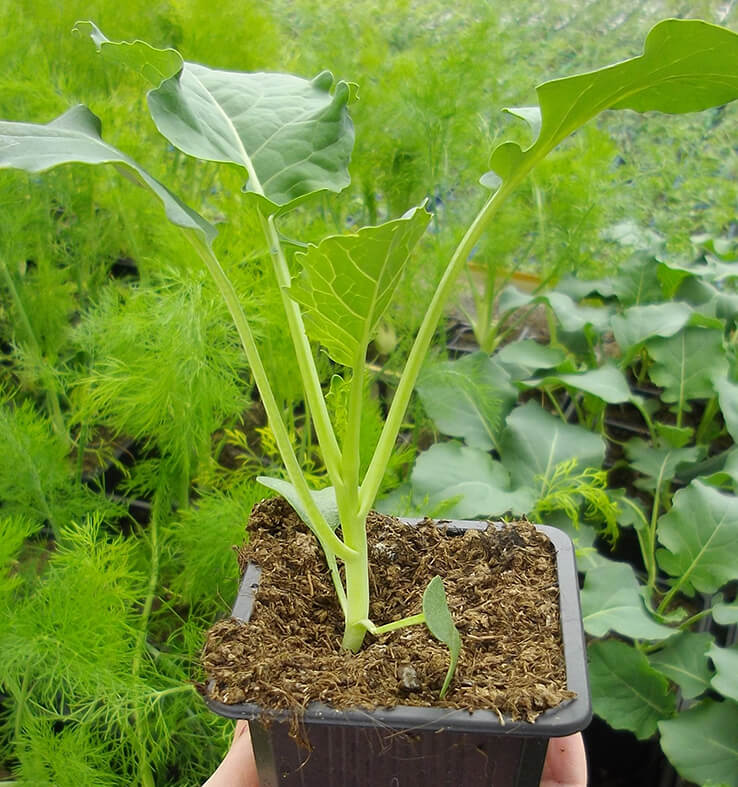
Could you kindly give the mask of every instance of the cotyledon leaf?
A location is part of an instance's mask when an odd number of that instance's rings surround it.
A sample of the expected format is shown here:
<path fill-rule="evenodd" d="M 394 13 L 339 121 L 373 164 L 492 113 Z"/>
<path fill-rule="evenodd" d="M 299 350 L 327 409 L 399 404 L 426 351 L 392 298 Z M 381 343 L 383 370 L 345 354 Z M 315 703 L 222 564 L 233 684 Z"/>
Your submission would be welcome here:
<path fill-rule="evenodd" d="M 327 237 L 316 246 L 311 245 L 306 253 L 297 254 L 297 258 L 303 267 L 303 274 L 294 279 L 288 294 L 305 308 L 307 330 L 324 346 L 334 361 L 352 367 L 358 362 L 363 363 L 365 350 L 399 283 L 410 253 L 424 232 L 431 216 L 422 207 L 412 209 L 405 216 L 378 226 L 364 227 L 354 234 Z"/>
<path fill-rule="evenodd" d="M 341 191 L 350 181 L 347 168 L 354 142 L 353 126 L 346 107 L 356 96 L 355 86 L 341 81 L 334 86 L 333 75 L 326 71 L 310 80 L 287 74 L 234 72 L 215 69 L 185 61 L 174 49 L 160 50 L 141 42 L 111 42 L 91 22 L 77 24 L 79 32 L 88 32 L 103 56 L 141 72 L 157 86 L 148 93 L 149 109 L 158 130 L 175 146 L 189 155 L 205 160 L 238 164 L 249 174 L 246 186 L 265 214 L 273 213 L 315 192 L 324 190 Z"/>
<path fill-rule="evenodd" d="M 150 175 L 133 160 L 102 139 L 100 119 L 83 105 L 77 105 L 47 124 L 38 124 L 0 121 L 0 168 L 13 168 L 33 172 L 42 172 L 60 165 L 70 163 L 98 164 L 107 163 L 112 164 L 136 183 L 148 187 L 162 202 L 169 220 L 180 227 L 196 231 L 209 244 L 216 235 L 215 228 L 201 216 L 182 202 L 162 184 Z"/>
<path fill-rule="evenodd" d="M 697 20 L 667 19 L 654 26 L 648 34 L 642 55 L 595 71 L 546 82 L 536 89 L 540 111 L 540 130 L 534 143 L 525 150 L 513 142 L 502 143 L 493 152 L 490 172 L 481 181 L 494 189 L 503 181 L 521 178 L 566 137 L 602 111 L 608 109 L 631 109 L 639 112 L 656 111 L 667 113 L 695 112 L 732 101 L 738 96 L 738 34 L 721 27 Z M 531 108 L 517 108 L 511 112 L 527 120 L 535 131 L 539 117 Z"/>
<path fill-rule="evenodd" d="M 448 646 L 450 653 L 450 661 L 446 676 L 439 696 L 443 698 L 447 691 L 453 676 L 459 657 L 461 645 L 460 635 L 455 625 L 449 609 L 442 579 L 435 575 L 426 588 L 423 597 L 423 612 L 426 624 L 434 637 Z"/>

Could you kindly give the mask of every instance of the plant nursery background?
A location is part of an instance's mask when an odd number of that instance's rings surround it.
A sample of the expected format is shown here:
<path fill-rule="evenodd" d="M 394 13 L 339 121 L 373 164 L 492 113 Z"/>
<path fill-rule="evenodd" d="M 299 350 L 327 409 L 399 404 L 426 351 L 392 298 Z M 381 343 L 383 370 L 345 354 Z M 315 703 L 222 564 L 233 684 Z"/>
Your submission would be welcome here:
<path fill-rule="evenodd" d="M 738 325 L 738 108 L 735 103 L 690 115 L 605 113 L 564 142 L 518 191 L 474 250 L 421 377 L 377 506 L 390 514 L 478 518 L 522 515 L 567 529 L 577 546 L 596 720 L 587 734 L 592 785 L 738 785 L 738 501 Z M 215 769 L 229 743 L 233 725 L 208 711 L 197 688 L 204 677 L 197 661 L 208 626 L 228 612 L 239 581 L 235 553 L 252 505 L 269 493 L 254 477 L 281 472 L 275 446 L 230 318 L 207 274 L 149 194 L 113 173 L 73 164 L 40 175 L 0 172 L 0 785 L 198 785 Z M 397 1 L 390 10 L 367 1 L 264 0 L 258 3 L 194 0 L 63 2 L 0 0 L 0 119 L 45 124 L 80 102 L 100 116 L 106 140 L 135 159 L 218 226 L 217 250 L 248 309 L 301 463 L 317 488 L 328 483 L 298 380 L 278 377 L 290 352 L 259 229 L 237 222 L 243 175 L 190 159 L 158 136 L 146 109 L 144 80 L 99 56 L 89 38 L 71 34 L 76 20 L 93 20 L 112 41 L 142 39 L 213 67 L 243 71 L 283 71 L 310 78 L 325 69 L 358 85 L 350 187 L 287 215 L 279 228 L 293 246 L 390 219 L 426 201 L 432 221 L 366 361 L 373 375 L 362 432 L 362 461 L 371 454 L 395 381 L 443 264 L 486 196 L 480 182 L 494 147 L 505 138 L 530 143 L 530 129 L 502 108 L 535 105 L 535 85 L 638 55 L 651 25 L 666 17 L 700 18 L 738 31 L 738 9 L 733 1 L 642 0 L 617 10 L 603 0 Z M 325 353 L 316 355 L 334 415 L 346 406 L 345 390 Z"/>

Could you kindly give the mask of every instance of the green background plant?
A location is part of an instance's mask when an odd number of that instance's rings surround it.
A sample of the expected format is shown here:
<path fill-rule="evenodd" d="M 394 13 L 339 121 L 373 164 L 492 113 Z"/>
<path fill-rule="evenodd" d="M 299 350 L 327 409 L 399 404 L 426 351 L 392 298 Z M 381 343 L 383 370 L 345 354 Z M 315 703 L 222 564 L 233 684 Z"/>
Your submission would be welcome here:
<path fill-rule="evenodd" d="M 244 416 L 216 406 L 222 379 L 240 384 L 245 408 L 249 383 L 217 321 L 204 325 L 204 349 L 224 349 L 196 402 L 208 413 L 186 464 L 197 509 L 173 510 L 183 498 L 182 461 L 167 462 L 169 448 L 147 426 L 164 422 L 160 405 L 132 389 L 128 414 L 114 395 L 115 375 L 132 349 L 93 325 L 106 304 L 111 322 L 139 306 L 139 341 L 161 343 L 162 371 L 180 375 L 166 351 L 166 336 L 142 322 L 145 308 L 163 318 L 185 292 L 212 299 L 184 243 L 165 225 L 148 220 L 152 206 L 142 190 L 115 186 L 79 167 L 40 178 L 0 173 L 3 214 L 0 253 L 4 445 L 17 446 L 2 466 L 4 596 L 2 673 L 4 757 L 22 783 L 127 783 L 148 770 L 154 783 L 198 784 L 211 771 L 226 745 L 227 727 L 203 710 L 189 683 L 203 631 L 229 604 L 236 572 L 225 558 L 255 497 L 253 456 L 261 457 L 263 416 L 253 403 Z M 523 124 L 497 115 L 497 107 L 530 104 L 531 86 L 544 75 L 565 75 L 631 55 L 650 23 L 667 14 L 698 16 L 736 28 L 735 12 L 715 3 L 654 3 L 616 20 L 604 3 L 526 3 L 509 12 L 476 2 L 454 9 L 432 2 L 399 4 L 390 15 L 367 4 L 322 4 L 300 2 L 226 5 L 216 16 L 201 2 L 141 4 L 24 3 L 24 16 L 3 35 L 0 117 L 45 122 L 84 98 L 103 118 L 107 139 L 171 184 L 186 201 L 201 200 L 230 212 L 238 199 L 241 177 L 188 160 L 156 141 L 138 89 L 112 63 L 105 66 L 68 33 L 77 18 L 95 18 L 114 39 L 140 36 L 140 18 L 147 18 L 147 39 L 186 51 L 189 59 L 233 69 L 285 70 L 310 76 L 325 67 L 360 84 L 361 100 L 353 109 L 359 142 L 351 166 L 353 185 L 347 199 L 326 198 L 314 215 L 300 210 L 283 230 L 303 239 L 396 215 L 429 196 L 434 220 L 406 289 L 429 293 L 457 231 L 482 195 L 473 184 L 497 141 L 514 133 L 525 143 Z M 658 580 L 659 519 L 672 506 L 673 491 L 698 476 L 733 494 L 738 477 L 729 441 L 735 437 L 732 283 L 720 265 L 730 266 L 735 194 L 734 106 L 682 118 L 604 117 L 561 146 L 499 216 L 499 231 L 475 247 L 470 281 L 482 284 L 480 301 L 461 291 L 456 319 L 467 313 L 485 350 L 498 327 L 488 303 L 502 292 L 501 270 L 522 269 L 551 284 L 571 270 L 607 277 L 618 316 L 628 320 L 634 307 L 671 299 L 679 291 L 693 306 L 689 331 L 719 332 L 712 352 L 726 371 L 720 379 L 700 378 L 705 399 L 674 398 L 651 416 L 648 402 L 623 403 L 618 384 L 604 398 L 571 380 L 598 367 L 597 354 L 608 347 L 586 306 L 572 311 L 568 300 L 546 297 L 556 356 L 511 370 L 483 439 L 499 440 L 512 406 L 510 387 L 538 392 L 549 411 L 559 409 L 600 440 L 612 431 L 603 420 L 608 408 L 640 405 L 645 445 L 631 443 L 625 456 L 665 472 L 636 471 L 638 513 L 620 501 L 619 523 L 634 522 L 644 555 L 640 587 Z M 691 757 L 694 725 L 719 732 L 735 727 L 726 667 L 730 646 L 711 651 L 700 643 L 702 672 L 725 700 L 706 699 L 658 722 L 665 750 L 686 777 L 701 783 L 722 778 L 706 771 L 714 757 Z M 220 255 L 255 306 L 258 339 L 276 369 L 288 350 L 283 330 L 273 319 L 274 302 L 258 294 L 264 248 L 256 227 L 220 228 Z M 536 493 L 558 478 L 546 504 L 606 527 L 609 508 L 586 473 L 603 465 L 593 441 L 592 465 L 560 466 L 533 484 L 533 496 L 505 507 L 485 501 L 474 515 L 500 510 L 535 511 Z M 25 681 L 18 654 L 36 666 L 42 644 L 57 643 L 62 674 L 82 628 L 89 630 L 89 663 L 99 678 L 59 684 L 43 663 Z M 394 357 L 377 356 L 384 372 L 365 394 L 390 391 L 410 334 L 422 317 L 422 297 L 403 298 L 387 317 L 397 341 Z M 276 391 L 304 465 L 324 467 L 305 417 L 302 390 L 291 380 Z M 663 341 L 679 335 L 682 325 L 669 336 L 646 336 L 630 328 L 633 373 L 646 382 L 652 366 L 668 368 Z M 156 511 L 156 528 L 121 515 L 121 496 L 145 496 Z M 435 426 L 415 405 L 404 433 L 425 448 Z M 523 459 L 511 456 L 507 477 L 494 470 L 493 491 L 513 495 Z M 672 658 L 671 644 L 637 640 L 653 671 Z M 602 565 L 585 523 L 577 533 L 581 566 Z M 111 462 L 125 476 L 111 503 L 98 468 Z M 678 266 L 706 251 L 711 276 L 687 274 Z M 91 422 L 89 393 L 96 382 L 106 423 Z M 629 256 L 645 237 L 653 245 L 641 252 L 652 264 L 627 268 Z M 120 705 L 102 717 L 100 700 L 114 690 Z M 419 490 L 441 513 L 447 496 L 429 491 Z M 329 42 L 350 36 L 356 46 L 334 49 Z M 5 18 L 16 18 L 17 5 L 0 2 Z M 191 362 L 205 371 L 213 359 L 207 354 Z M 588 510 L 581 490 L 601 503 Z M 110 639 L 122 653 L 95 646 Z M 229 442 L 226 431 L 245 435 L 242 442 Z M 696 232 L 704 237 L 696 250 L 689 239 Z M 568 310 L 580 318 L 557 325 Z M 657 625 L 672 624 L 643 610 Z M 132 415 L 147 427 L 136 434 Z M 96 601 L 83 593 L 100 586 Z M 332 371 L 319 359 L 323 380 Z"/>

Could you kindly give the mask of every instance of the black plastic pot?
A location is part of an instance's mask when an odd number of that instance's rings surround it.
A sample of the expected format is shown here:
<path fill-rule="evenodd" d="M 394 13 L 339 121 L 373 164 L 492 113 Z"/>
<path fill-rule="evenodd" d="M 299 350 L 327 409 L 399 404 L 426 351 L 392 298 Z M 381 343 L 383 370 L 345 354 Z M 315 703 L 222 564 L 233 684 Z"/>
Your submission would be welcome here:
<path fill-rule="evenodd" d="M 403 706 L 365 710 L 338 711 L 317 703 L 308 707 L 301 721 L 301 733 L 309 742 L 309 751 L 289 736 L 290 715 L 246 703 L 229 705 L 209 700 L 208 705 L 214 712 L 233 719 L 249 719 L 261 787 L 296 785 L 303 787 L 462 787 L 538 787 L 549 738 L 564 736 L 586 728 L 592 716 L 587 673 L 586 648 L 581 619 L 577 574 L 572 542 L 564 532 L 547 526 L 536 526 L 553 542 L 557 556 L 562 634 L 567 672 L 567 686 L 577 697 L 546 712 L 533 723 L 502 719 L 492 710 L 469 711 Z M 232 615 L 248 622 L 260 574 L 258 566 L 250 565 L 245 573 Z M 487 523 L 456 521 L 443 523 L 451 532 L 485 528 Z"/>

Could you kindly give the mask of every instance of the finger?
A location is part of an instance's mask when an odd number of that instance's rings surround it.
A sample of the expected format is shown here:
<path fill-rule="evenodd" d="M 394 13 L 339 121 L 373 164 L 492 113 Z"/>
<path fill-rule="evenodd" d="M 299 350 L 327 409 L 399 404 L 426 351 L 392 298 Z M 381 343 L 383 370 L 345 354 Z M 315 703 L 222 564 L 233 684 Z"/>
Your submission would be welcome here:
<path fill-rule="evenodd" d="M 586 787 L 587 779 L 587 765 L 585 748 L 581 732 L 567 737 L 550 739 L 548 747 L 541 780 L 540 787 Z"/>

